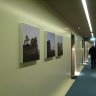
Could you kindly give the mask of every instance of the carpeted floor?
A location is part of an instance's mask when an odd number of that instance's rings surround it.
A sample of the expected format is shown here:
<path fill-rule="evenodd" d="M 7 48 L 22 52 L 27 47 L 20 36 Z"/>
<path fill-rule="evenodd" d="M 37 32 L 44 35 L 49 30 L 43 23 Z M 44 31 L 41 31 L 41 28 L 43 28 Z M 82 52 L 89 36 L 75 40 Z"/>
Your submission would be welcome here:
<path fill-rule="evenodd" d="M 95 69 L 91 69 L 90 65 L 91 66 L 90 62 L 89 61 L 86 65 L 83 66 L 85 66 L 83 70 L 81 71 L 80 75 L 79 75 L 74 83 L 65 96 L 96 96 L 96 67 Z"/>

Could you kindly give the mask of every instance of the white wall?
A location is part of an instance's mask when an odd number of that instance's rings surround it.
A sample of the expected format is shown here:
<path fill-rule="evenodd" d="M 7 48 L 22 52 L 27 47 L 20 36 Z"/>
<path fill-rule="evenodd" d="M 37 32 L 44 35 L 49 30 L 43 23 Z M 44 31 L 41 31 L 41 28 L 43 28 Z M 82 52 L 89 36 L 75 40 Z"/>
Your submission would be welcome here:
<path fill-rule="evenodd" d="M 0 96 L 54 96 L 61 86 L 70 78 L 71 66 L 71 35 L 70 30 L 67 30 L 68 27 L 59 20 L 60 19 L 55 16 L 59 16 L 58 15 L 51 13 L 53 12 L 47 5 L 40 1 L 40 2 L 28 0 L 4 0 L 0 1 Z M 20 67 L 19 58 L 19 47 L 20 43 L 19 32 L 19 25 L 20 23 L 24 23 L 40 28 L 40 60 L 38 60 L 33 66 L 33 62 L 27 63 L 26 63 L 25 67 Z M 44 31 L 50 31 L 63 36 L 64 38 L 64 55 L 60 58 L 56 59 L 55 57 L 51 60 L 45 61 L 44 58 Z M 26 65 L 30 65 L 31 66 L 26 66 Z"/>

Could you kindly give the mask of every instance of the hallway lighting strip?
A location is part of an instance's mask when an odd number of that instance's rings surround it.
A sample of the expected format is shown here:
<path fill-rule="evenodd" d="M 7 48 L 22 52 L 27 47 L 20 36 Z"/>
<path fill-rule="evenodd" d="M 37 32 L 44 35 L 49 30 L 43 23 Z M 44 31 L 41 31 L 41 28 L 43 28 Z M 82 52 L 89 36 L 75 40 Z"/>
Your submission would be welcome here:
<path fill-rule="evenodd" d="M 91 36 L 94 37 L 93 34 L 93 32 L 91 32 Z"/>
<path fill-rule="evenodd" d="M 89 27 L 91 32 L 92 33 L 92 28 L 89 15 L 87 6 L 86 1 L 87 0 L 82 0 L 82 2 L 85 13 L 88 23 Z M 91 34 L 91 35 L 92 35 L 92 34 Z"/>

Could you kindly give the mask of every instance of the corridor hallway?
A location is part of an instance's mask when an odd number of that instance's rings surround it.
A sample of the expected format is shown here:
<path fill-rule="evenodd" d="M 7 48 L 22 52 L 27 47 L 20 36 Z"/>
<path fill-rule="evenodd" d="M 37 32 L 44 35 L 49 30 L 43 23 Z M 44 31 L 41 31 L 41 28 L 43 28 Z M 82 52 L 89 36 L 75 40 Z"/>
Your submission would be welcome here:
<path fill-rule="evenodd" d="M 74 84 L 75 80 L 70 78 L 71 76 L 71 68 L 73 68 L 74 73 L 78 74 L 78 73 L 82 71 L 78 69 L 81 69 L 83 61 L 87 60 L 88 56 L 88 50 L 91 46 L 88 38 L 88 42 L 83 36 L 86 37 L 91 35 L 92 34 L 88 31 L 89 29 L 88 24 L 85 26 L 87 26 L 86 31 L 82 24 L 86 23 L 86 19 L 84 13 L 84 11 L 81 4 L 81 1 L 77 0 L 61 0 L 62 2 L 58 0 L 0 0 L 0 83 L 0 96 L 65 96 L 66 92 L 68 92 L 69 88 Z M 56 3 L 56 7 L 61 9 L 59 10 L 63 12 L 63 7 L 65 11 L 64 15 L 70 17 L 69 19 L 73 21 L 75 25 L 73 27 L 69 24 L 74 24 L 71 22 L 67 22 L 67 18 L 62 17 L 62 15 L 55 10 L 51 6 L 47 1 L 51 2 Z M 34 54 L 33 58 L 37 55 L 38 52 L 39 58 L 35 58 L 37 60 L 35 60 L 30 56 Z M 51 54 L 53 55 L 48 58 L 47 54 Z M 28 58 L 25 63 L 24 57 Z M 89 67 L 88 71 L 96 71 L 94 70 L 90 70 L 90 68 Z M 80 14 L 80 19 L 76 16 Z M 85 35 L 87 31 L 89 35 Z M 81 12 L 82 14 L 84 16 L 81 16 Z M 80 25 L 79 27 L 80 23 L 81 21 L 81 27 Z M 94 0 L 90 0 L 90 2 L 92 1 Z M 95 4 L 94 2 L 91 4 Z M 55 50 L 55 54 L 53 54 L 54 52 Z M 79 77 L 78 79 L 75 81 L 78 81 Z M 73 95 L 70 96 L 74 96 L 74 93 Z M 75 11 L 76 8 L 77 11 Z M 73 19 L 71 19 L 72 16 Z M 96 32 L 95 29 L 94 32 Z M 74 61 L 71 60 L 74 59 Z M 58 6 L 59 3 L 59 8 Z M 95 24 L 94 22 L 93 25 Z M 26 49 L 25 47 L 26 44 Z M 27 50 L 22 50 L 25 49 Z M 61 54 L 60 56 L 58 55 Z"/>
<path fill-rule="evenodd" d="M 65 96 L 96 96 L 96 67 L 95 69 L 91 69 L 91 62 L 89 62 L 91 61 L 87 62 L 86 66 L 85 64 L 84 67 L 80 74 L 77 78 L 74 83 L 69 90 Z"/>

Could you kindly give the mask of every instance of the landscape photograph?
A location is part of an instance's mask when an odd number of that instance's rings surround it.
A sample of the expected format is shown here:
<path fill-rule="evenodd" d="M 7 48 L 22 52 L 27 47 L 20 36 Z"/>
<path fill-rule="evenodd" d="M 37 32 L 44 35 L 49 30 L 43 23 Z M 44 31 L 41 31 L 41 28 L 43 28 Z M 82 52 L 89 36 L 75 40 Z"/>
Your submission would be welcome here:
<path fill-rule="evenodd" d="M 40 52 L 38 51 L 40 51 L 39 46 L 39 40 L 40 42 L 39 37 L 39 29 L 35 27 L 25 24 L 24 23 L 22 27 L 23 39 L 23 62 L 27 62 L 32 61 L 39 60 L 40 56 Z"/>
<path fill-rule="evenodd" d="M 47 32 L 47 58 L 54 57 L 55 55 L 55 34 L 50 32 Z"/>
<path fill-rule="evenodd" d="M 63 54 L 63 37 L 61 36 L 57 36 L 57 52 L 58 56 L 64 55 Z"/>

